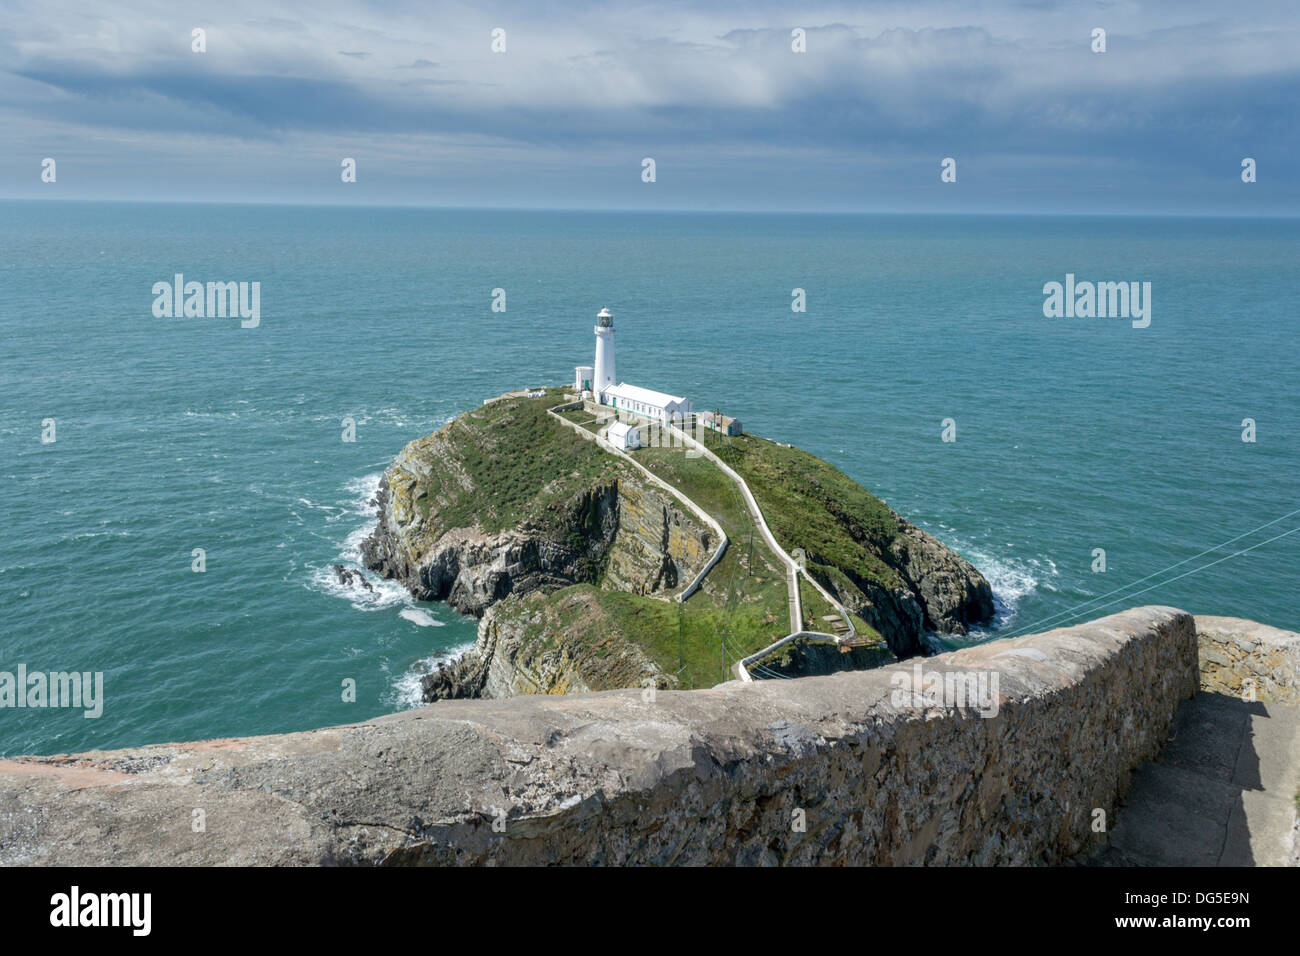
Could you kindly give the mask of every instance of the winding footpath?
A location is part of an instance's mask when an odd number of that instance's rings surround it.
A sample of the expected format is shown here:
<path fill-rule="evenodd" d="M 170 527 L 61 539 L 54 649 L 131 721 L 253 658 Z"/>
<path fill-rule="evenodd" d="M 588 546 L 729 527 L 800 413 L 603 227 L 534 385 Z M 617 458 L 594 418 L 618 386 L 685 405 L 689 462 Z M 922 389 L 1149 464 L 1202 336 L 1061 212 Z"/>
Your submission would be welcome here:
<path fill-rule="evenodd" d="M 729 544 L 729 539 L 719 523 L 699 505 L 682 492 L 643 466 L 624 451 L 615 447 L 602 436 L 583 427 L 577 423 L 563 417 L 559 412 L 582 409 L 583 402 L 570 402 L 547 409 L 548 413 L 558 421 L 574 430 L 583 437 L 594 442 L 601 448 L 633 465 L 653 483 L 668 492 L 685 505 L 718 535 L 719 544 L 710 559 L 695 577 L 675 598 L 680 603 L 686 600 L 697 591 L 709 573 L 722 558 Z"/>
<path fill-rule="evenodd" d="M 858 635 L 850 614 L 838 600 L 812 576 L 808 575 L 804 567 L 783 549 L 771 531 L 754 496 L 744 479 L 711 450 L 681 429 L 670 425 L 667 430 L 712 463 L 738 487 L 751 518 L 760 531 L 767 546 L 785 566 L 790 604 L 790 633 L 768 646 L 736 662 L 735 671 L 739 679 L 747 682 L 753 680 L 748 668 L 784 645 L 800 638 L 828 639 L 837 645 L 854 644 Z M 803 626 L 803 615 L 799 579 L 801 575 L 814 587 L 843 620 L 847 628 L 846 633 L 839 635 L 807 630 Z"/>
<path fill-rule="evenodd" d="M 742 477 L 706 446 L 676 426 L 660 426 L 707 459 L 737 486 L 752 521 L 759 530 L 764 543 L 783 566 L 786 578 L 791 632 L 766 647 L 737 661 L 733 667 L 737 678 L 747 683 L 753 680 L 749 668 L 781 647 L 798 639 L 809 638 L 829 640 L 837 645 L 855 645 L 858 635 L 848 610 L 802 567 L 777 541 L 748 485 Z M 586 408 L 582 401 L 564 403 L 549 409 L 547 413 L 585 437 L 595 441 L 600 447 L 632 464 L 658 486 L 668 491 L 700 517 L 719 535 L 721 543 L 711 559 L 695 578 L 676 598 L 684 602 L 698 589 L 707 575 L 722 557 L 728 544 L 727 536 L 716 520 L 688 496 L 651 472 L 623 450 L 616 448 L 601 436 L 562 416 L 560 412 Z M 801 575 L 813 586 L 843 620 L 847 629 L 844 634 L 832 634 L 804 629 L 800 579 Z"/>

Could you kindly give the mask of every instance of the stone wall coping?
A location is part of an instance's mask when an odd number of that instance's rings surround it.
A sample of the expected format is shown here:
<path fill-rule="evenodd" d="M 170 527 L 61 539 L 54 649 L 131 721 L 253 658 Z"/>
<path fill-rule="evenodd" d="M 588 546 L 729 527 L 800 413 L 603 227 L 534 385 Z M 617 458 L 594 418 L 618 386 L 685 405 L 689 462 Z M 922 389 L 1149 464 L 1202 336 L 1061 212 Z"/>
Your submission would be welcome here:
<path fill-rule="evenodd" d="M 966 860 L 928 828 L 954 813 L 993 814 L 969 839 L 989 840 L 1015 800 L 1056 801 L 1073 786 L 1099 789 L 1062 805 L 1076 815 L 1088 801 L 1119 799 L 1129 768 L 1154 755 L 1180 700 L 1195 691 L 1195 637 L 1190 614 L 1152 605 L 1087 623 L 867 670 L 793 680 L 730 682 L 708 690 L 646 692 L 634 689 L 567 696 L 445 701 L 360 723 L 303 732 L 0 760 L 0 864 L 305 864 L 338 863 L 763 862 L 776 853 L 733 819 L 737 813 L 781 813 L 788 800 L 822 801 L 822 813 L 841 815 L 799 839 L 779 834 L 782 862 L 926 862 L 927 848 L 943 844 L 955 862 L 1022 862 L 1050 857 L 1076 837 L 1039 831 L 1018 817 L 1007 824 L 1016 837 L 978 851 L 992 857 Z M 969 707 L 915 705 L 895 699 L 902 677 L 918 667 L 939 674 L 983 670 L 998 677 L 1001 713 L 985 720 Z M 1024 756 L 1070 777 L 1069 788 L 1040 767 L 1002 795 L 966 791 L 989 774 L 976 769 L 998 729 L 1023 737 Z M 1043 719 L 1068 729 L 1078 723 L 1111 742 L 1074 753 L 1032 736 Z M 947 759 L 965 771 L 935 777 L 924 765 Z M 749 836 L 723 839 L 715 833 L 736 826 Z M 194 810 L 205 813 L 204 832 L 192 832 Z M 915 794 L 897 804 L 903 775 Z M 493 820 L 505 820 L 506 834 L 493 831 Z"/>

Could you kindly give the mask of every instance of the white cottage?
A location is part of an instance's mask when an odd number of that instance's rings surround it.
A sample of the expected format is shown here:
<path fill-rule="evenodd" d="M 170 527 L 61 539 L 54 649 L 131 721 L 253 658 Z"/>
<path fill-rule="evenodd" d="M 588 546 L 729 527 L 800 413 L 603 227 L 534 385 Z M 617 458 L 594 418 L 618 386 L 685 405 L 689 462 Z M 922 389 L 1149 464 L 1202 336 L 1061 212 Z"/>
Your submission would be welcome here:
<path fill-rule="evenodd" d="M 681 421 L 691 415 L 691 404 L 688 399 L 624 383 L 604 389 L 602 396 L 602 403 L 618 410 L 649 418 L 664 424 Z"/>
<path fill-rule="evenodd" d="M 605 432 L 606 440 L 616 448 L 623 450 L 628 450 L 642 447 L 644 443 L 641 427 L 630 423 L 615 422 L 608 427 Z"/>

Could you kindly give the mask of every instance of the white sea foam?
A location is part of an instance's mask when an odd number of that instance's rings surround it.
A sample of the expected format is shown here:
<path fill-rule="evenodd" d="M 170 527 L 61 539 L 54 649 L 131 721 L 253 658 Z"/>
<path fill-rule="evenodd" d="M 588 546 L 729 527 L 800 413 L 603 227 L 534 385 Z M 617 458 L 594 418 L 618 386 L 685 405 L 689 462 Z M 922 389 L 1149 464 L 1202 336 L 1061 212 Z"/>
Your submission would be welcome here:
<path fill-rule="evenodd" d="M 413 599 L 405 587 L 398 582 L 374 575 L 363 567 L 361 545 L 377 525 L 377 509 L 372 503 L 381 473 L 375 473 L 347 481 L 344 487 L 345 498 L 335 506 L 313 506 L 331 511 L 327 521 L 347 516 L 354 518 L 365 516 L 368 520 L 351 530 L 340 544 L 337 558 L 328 564 L 311 568 L 308 585 L 311 589 L 348 600 L 355 610 L 372 611 L 399 606 L 412 606 Z M 334 564 L 341 564 L 354 572 L 350 582 L 341 581 L 334 568 Z"/>
<path fill-rule="evenodd" d="M 339 518 L 362 519 L 338 544 L 338 554 L 334 561 L 310 569 L 308 588 L 347 600 L 354 609 L 365 612 L 397 609 L 398 617 L 419 628 L 444 627 L 446 622 L 437 620 L 428 610 L 422 607 L 402 584 L 393 580 L 381 578 L 364 568 L 361 546 L 377 527 L 378 513 L 375 498 L 382 472 L 374 472 L 345 482 L 344 494 L 325 521 L 332 522 Z M 474 646 L 472 642 L 436 653 L 417 662 L 394 679 L 384 701 L 394 709 L 407 709 L 422 705 L 422 677 L 442 664 L 454 661 Z M 353 573 L 349 582 L 341 581 L 334 564 L 341 564 Z"/>
<path fill-rule="evenodd" d="M 1059 575 L 1054 562 L 1046 558 L 1020 559 L 1003 554 L 995 554 L 982 547 L 973 545 L 952 533 L 952 529 L 940 523 L 943 539 L 976 567 L 988 580 L 993 593 L 995 613 L 993 621 L 987 626 L 990 631 L 1004 628 L 1015 618 L 1022 600 L 1042 587 L 1051 590 L 1056 590 L 1051 580 Z"/>
<path fill-rule="evenodd" d="M 399 612 L 399 617 L 409 621 L 420 627 L 441 627 L 445 624 L 435 619 L 426 611 L 418 608 L 408 607 Z"/>
<path fill-rule="evenodd" d="M 327 565 L 310 568 L 308 588 L 322 593 L 347 600 L 354 609 L 361 611 L 375 611 L 409 604 L 412 600 L 405 587 L 395 581 L 378 578 L 356 565 L 343 562 L 333 562 Z M 355 573 L 352 580 L 346 583 L 340 580 L 333 566 L 334 563 L 342 563 Z"/>
<path fill-rule="evenodd" d="M 468 643 L 434 654 L 417 662 L 394 681 L 390 691 L 385 697 L 385 702 L 396 710 L 410 709 L 424 704 L 422 680 L 424 675 L 437 669 L 440 664 L 449 664 L 461 657 L 475 646 L 473 642 Z"/>
<path fill-rule="evenodd" d="M 1040 583 L 1041 566 L 1037 559 L 1031 559 L 1027 562 L 1009 558 L 997 558 L 992 556 L 973 554 L 974 561 L 988 579 L 996 600 L 1000 600 L 1012 610 L 1018 606 L 1022 598 L 1036 591 Z M 1055 574 L 1054 569 L 1050 573 Z"/>
<path fill-rule="evenodd" d="M 352 516 L 364 516 L 377 519 L 378 509 L 375 499 L 383 472 L 375 472 L 359 478 L 349 480 L 344 487 L 346 497 L 338 503 L 338 513 L 327 520 L 335 520 L 339 517 Z M 367 536 L 375 525 L 375 521 L 370 521 L 364 529 Z"/>

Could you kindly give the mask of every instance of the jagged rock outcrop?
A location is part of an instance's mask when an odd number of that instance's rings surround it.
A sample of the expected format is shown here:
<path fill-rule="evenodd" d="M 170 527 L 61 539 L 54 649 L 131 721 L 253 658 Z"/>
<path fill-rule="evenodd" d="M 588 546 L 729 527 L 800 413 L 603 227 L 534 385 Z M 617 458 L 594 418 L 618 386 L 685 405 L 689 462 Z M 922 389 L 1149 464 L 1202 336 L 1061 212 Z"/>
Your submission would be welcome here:
<path fill-rule="evenodd" d="M 455 438 L 440 433 L 409 443 L 384 473 L 377 495 L 380 522 L 360 547 L 367 567 L 404 584 L 418 599 L 445 601 L 463 613 L 479 616 L 508 595 L 550 590 L 605 577 L 610 586 L 640 594 L 670 591 L 697 574 L 717 545 L 716 536 L 668 494 L 644 481 L 633 468 L 613 467 L 593 485 L 556 489 L 540 512 L 507 529 L 485 531 L 477 520 L 467 525 L 449 524 L 429 502 L 429 481 L 436 466 L 451 470 L 463 495 L 490 498 L 493 488 L 469 480 L 458 464 Z"/>
<path fill-rule="evenodd" d="M 460 660 L 424 678 L 425 699 L 511 696 L 524 693 L 563 693 L 631 686 L 677 686 L 632 640 L 609 621 L 597 622 L 603 610 L 581 615 L 571 600 L 552 607 L 523 599 L 585 584 L 667 601 L 699 573 L 718 546 L 718 536 L 663 489 L 651 483 L 634 468 L 544 419 L 544 403 L 506 402 L 459 417 L 439 432 L 408 444 L 384 473 L 377 494 L 378 524 L 361 548 L 366 566 L 402 583 L 420 600 L 444 600 L 459 611 L 481 617 L 477 646 Z M 516 447 L 513 438 L 532 434 L 532 448 Z"/>
<path fill-rule="evenodd" d="M 369 568 L 403 583 L 420 600 L 445 601 L 463 613 L 481 616 L 489 607 L 510 594 L 557 588 L 595 579 L 610 553 L 619 530 L 620 489 L 617 482 L 586 490 L 568 502 L 561 520 L 548 526 L 524 526 L 488 534 L 475 527 L 455 527 L 428 542 L 427 521 L 410 503 L 417 487 L 404 481 L 401 455 L 381 481 L 379 493 L 380 519 L 376 530 L 362 543 L 362 556 Z"/>
<path fill-rule="evenodd" d="M 893 542 L 885 559 L 907 583 L 925 629 L 947 634 L 966 634 L 970 626 L 989 622 L 995 613 L 991 585 L 976 568 L 933 536 L 899 517 L 901 533 Z"/>
<path fill-rule="evenodd" d="M 901 659 L 925 653 L 924 632 L 965 635 L 971 626 L 989 622 L 995 613 L 991 586 L 981 573 L 970 563 L 933 536 L 889 510 L 894 525 L 889 536 L 878 541 L 874 536 L 855 537 L 861 547 L 894 573 L 894 583 L 858 573 L 846 562 L 835 563 L 816 552 L 808 552 L 809 570 L 851 611 L 864 619 L 885 637 L 893 653 Z M 835 573 L 827 574 L 818 567 L 833 568 Z"/>
<path fill-rule="evenodd" d="M 503 698 L 526 694 L 568 694 L 623 687 L 676 688 L 678 679 L 661 671 L 637 645 L 618 632 L 588 588 L 572 588 L 556 601 L 543 600 L 540 591 L 526 596 L 512 595 L 491 608 L 480 622 L 476 646 L 471 652 L 423 678 L 424 700 L 485 697 Z"/>

